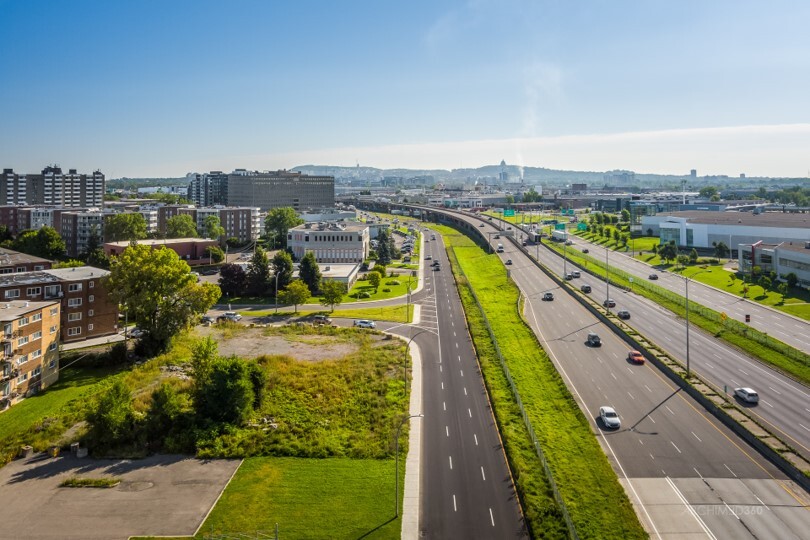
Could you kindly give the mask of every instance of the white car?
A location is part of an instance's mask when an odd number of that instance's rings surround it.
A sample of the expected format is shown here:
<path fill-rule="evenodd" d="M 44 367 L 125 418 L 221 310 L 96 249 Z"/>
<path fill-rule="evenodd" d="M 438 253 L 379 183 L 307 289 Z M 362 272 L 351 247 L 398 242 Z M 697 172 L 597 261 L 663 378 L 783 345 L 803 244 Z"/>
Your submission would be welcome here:
<path fill-rule="evenodd" d="M 605 427 L 612 429 L 617 429 L 621 427 L 621 422 L 619 416 L 613 408 L 609 406 L 602 406 L 599 410 L 599 415 Z"/>
<path fill-rule="evenodd" d="M 376 328 L 376 325 L 374 321 L 365 319 L 359 319 L 354 321 L 354 325 L 355 327 L 364 328 Z"/>
<path fill-rule="evenodd" d="M 747 387 L 743 387 L 741 388 L 735 388 L 734 392 L 737 397 L 743 401 L 754 404 L 759 402 L 759 398 L 758 394 L 754 389 Z"/>

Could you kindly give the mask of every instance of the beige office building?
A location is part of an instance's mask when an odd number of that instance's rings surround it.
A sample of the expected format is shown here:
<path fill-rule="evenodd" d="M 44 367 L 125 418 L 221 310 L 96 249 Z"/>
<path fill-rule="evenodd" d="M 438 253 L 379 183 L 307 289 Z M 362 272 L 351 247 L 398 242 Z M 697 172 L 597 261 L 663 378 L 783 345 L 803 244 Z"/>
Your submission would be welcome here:
<path fill-rule="evenodd" d="M 307 252 L 313 252 L 318 263 L 361 263 L 369 256 L 370 246 L 369 228 L 366 224 L 322 223 L 315 224 L 307 223 L 290 230 L 288 234 L 288 246 L 292 251 L 296 260 L 300 260 Z"/>

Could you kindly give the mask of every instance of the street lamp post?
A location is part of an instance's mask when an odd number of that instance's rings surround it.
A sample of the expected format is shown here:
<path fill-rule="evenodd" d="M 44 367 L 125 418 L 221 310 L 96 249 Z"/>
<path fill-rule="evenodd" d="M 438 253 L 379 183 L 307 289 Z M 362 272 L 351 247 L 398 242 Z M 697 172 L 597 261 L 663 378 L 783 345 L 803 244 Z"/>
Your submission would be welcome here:
<path fill-rule="evenodd" d="M 402 427 L 406 421 L 412 418 L 423 418 L 424 414 L 419 413 L 419 414 L 410 415 L 404 418 L 399 425 L 397 429 L 396 439 L 395 458 L 395 518 L 399 516 L 398 510 L 398 467 L 399 445 L 400 432 Z"/>
<path fill-rule="evenodd" d="M 405 391 L 407 395 L 407 369 L 408 357 L 409 349 L 410 345 L 415 338 L 421 334 L 426 332 L 429 330 L 423 329 L 418 332 L 409 339 L 407 343 L 405 351 L 404 364 L 404 381 Z"/>
<path fill-rule="evenodd" d="M 610 298 L 609 289 L 610 285 L 609 274 L 609 249 L 606 245 L 606 268 L 605 266 L 606 274 L 606 300 L 605 304 L 607 309 L 607 313 L 610 314 L 610 301 L 609 303 Z"/>
<path fill-rule="evenodd" d="M 274 300 L 275 306 L 275 313 L 277 316 L 278 312 L 278 280 L 279 274 L 277 271 L 275 274 L 275 302 Z"/>
<path fill-rule="evenodd" d="M 705 270 L 701 270 L 690 277 L 684 276 L 685 282 L 685 296 L 686 318 L 686 376 L 690 377 L 690 345 L 689 332 L 690 328 L 689 319 L 689 281 L 699 274 L 705 272 Z"/>

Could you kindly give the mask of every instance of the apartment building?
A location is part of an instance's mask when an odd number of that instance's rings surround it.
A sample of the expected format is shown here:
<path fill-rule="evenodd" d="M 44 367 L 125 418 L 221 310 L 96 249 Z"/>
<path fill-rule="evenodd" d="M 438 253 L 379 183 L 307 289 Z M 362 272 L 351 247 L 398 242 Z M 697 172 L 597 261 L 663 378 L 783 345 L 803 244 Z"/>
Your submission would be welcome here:
<path fill-rule="evenodd" d="M 263 211 L 278 207 L 292 207 L 299 211 L 306 209 L 333 207 L 335 202 L 334 176 L 312 176 L 290 171 L 269 171 L 263 172 L 238 169 L 228 174 L 217 171 L 205 174 L 189 174 L 188 198 L 201 206 L 221 205 L 250 207 L 257 206 Z"/>
<path fill-rule="evenodd" d="M 59 212 L 56 229 L 65 242 L 66 252 L 69 257 L 77 257 L 86 252 L 91 237 L 94 233 L 100 243 L 103 237 L 104 215 L 100 209 L 89 209 L 81 211 L 63 211 Z"/>
<path fill-rule="evenodd" d="M 38 174 L 16 173 L 10 168 L 4 169 L 0 179 L 0 205 L 48 205 L 73 208 L 88 207 L 101 207 L 103 203 L 103 196 L 105 192 L 106 182 L 104 174 L 97 170 L 90 174 L 78 173 L 76 169 L 69 169 L 66 174 L 60 167 L 48 166 Z"/>
<path fill-rule="evenodd" d="M 0 336 L 0 410 L 7 408 L 24 398 L 46 388 L 58 380 L 59 372 L 59 355 L 58 346 L 60 319 L 60 303 L 56 301 L 8 301 L 0 303 L 0 324 L 4 332 Z"/>
<path fill-rule="evenodd" d="M 307 223 L 295 227 L 288 232 L 288 246 L 292 251 L 296 260 L 300 260 L 307 252 L 313 252 L 318 263 L 361 263 L 368 257 L 370 250 L 370 244 L 369 229 L 367 225 L 358 223 L 334 223 Z"/>
<path fill-rule="evenodd" d="M 52 269 L 32 272 L 0 275 L 0 303 L 14 301 L 58 301 L 61 305 L 61 342 L 73 342 L 117 333 L 118 315 L 117 304 L 111 301 L 100 279 L 110 273 L 105 270 L 88 266 L 70 268 Z"/>
<path fill-rule="evenodd" d="M 261 214 L 258 207 L 230 207 L 220 206 L 201 208 L 197 208 L 192 205 L 165 205 L 157 208 L 158 216 L 158 232 L 165 234 L 167 220 L 177 215 L 189 215 L 195 222 L 198 234 L 203 237 L 206 233 L 205 220 L 209 215 L 219 217 L 221 225 L 225 230 L 225 238 L 236 238 L 242 242 L 246 242 L 258 239 L 262 232 L 263 223 Z"/>
<path fill-rule="evenodd" d="M 6 274 L 27 272 L 50 269 L 52 265 L 52 261 L 4 248 L 0 248 L 0 274 Z"/>
<path fill-rule="evenodd" d="M 180 258 L 187 262 L 190 266 L 211 264 L 212 261 L 210 255 L 206 251 L 207 247 L 218 246 L 218 242 L 215 240 L 198 238 L 178 238 L 176 239 L 148 239 L 137 241 L 141 245 L 146 245 L 150 246 L 154 249 L 159 249 L 163 247 L 170 249 L 176 252 Z M 124 241 L 119 242 L 109 242 L 102 245 L 106 255 L 111 257 L 119 255 L 130 246 L 130 242 Z"/>

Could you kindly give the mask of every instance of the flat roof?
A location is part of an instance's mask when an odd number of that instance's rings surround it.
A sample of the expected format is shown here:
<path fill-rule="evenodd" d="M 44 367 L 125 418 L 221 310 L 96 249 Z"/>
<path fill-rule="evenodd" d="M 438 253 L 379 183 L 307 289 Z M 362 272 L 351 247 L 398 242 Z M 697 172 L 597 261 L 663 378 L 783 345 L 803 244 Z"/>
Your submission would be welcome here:
<path fill-rule="evenodd" d="M 41 310 L 46 307 L 59 304 L 59 301 L 10 301 L 0 303 L 0 322 L 8 322 L 13 321 L 28 313 Z"/>
<path fill-rule="evenodd" d="M 795 228 L 807 228 L 810 240 L 810 214 L 802 214 L 775 212 L 765 212 L 757 215 L 750 212 L 728 212 L 694 211 L 686 211 L 659 213 L 657 216 L 685 218 L 691 223 L 729 225 Z"/>
<path fill-rule="evenodd" d="M 110 274 L 110 271 L 90 266 L 84 266 L 80 267 L 64 268 L 43 270 L 44 273 L 49 274 L 63 281 L 83 280 L 95 277 L 102 277 Z"/>
<path fill-rule="evenodd" d="M 787 242 L 783 242 L 777 246 L 779 250 L 785 250 L 799 252 L 803 252 L 810 255 L 810 248 L 807 248 L 805 242 L 795 241 L 791 241 Z"/>
<path fill-rule="evenodd" d="M 136 243 L 150 246 L 176 244 L 204 242 L 217 242 L 216 240 L 192 237 L 187 238 L 161 239 L 150 239 L 138 240 Z M 120 241 L 116 242 L 106 242 L 104 246 L 127 247 L 132 243 L 128 241 Z"/>
<path fill-rule="evenodd" d="M 354 232 L 358 232 L 368 228 L 368 225 L 364 223 L 340 222 L 343 228 L 331 228 L 328 226 L 334 223 L 329 223 L 326 228 L 320 229 L 316 223 L 310 223 L 308 227 L 304 224 L 294 227 L 292 230 L 317 233 L 327 233 Z"/>
<path fill-rule="evenodd" d="M 29 262 L 35 263 L 42 262 L 50 262 L 50 260 L 3 248 L 0 248 L 0 266 L 10 265 Z"/>

